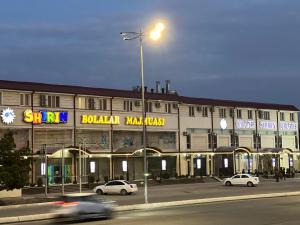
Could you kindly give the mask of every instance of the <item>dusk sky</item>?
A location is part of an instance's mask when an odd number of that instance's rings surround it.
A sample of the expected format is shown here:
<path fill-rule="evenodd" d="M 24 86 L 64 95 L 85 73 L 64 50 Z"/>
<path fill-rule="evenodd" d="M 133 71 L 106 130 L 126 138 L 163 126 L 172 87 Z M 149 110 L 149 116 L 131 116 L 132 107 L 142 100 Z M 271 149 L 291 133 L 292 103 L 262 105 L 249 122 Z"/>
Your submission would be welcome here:
<path fill-rule="evenodd" d="M 123 41 L 119 34 L 122 31 L 137 31 L 141 28 L 147 30 L 154 23 L 161 19 L 166 23 L 166 29 L 162 39 L 158 43 L 145 38 L 144 55 L 145 77 L 146 86 L 154 88 L 156 79 L 160 81 L 171 80 L 171 89 L 178 91 L 180 95 L 198 97 L 292 104 L 300 108 L 300 93 L 299 89 L 300 79 L 300 0 L 294 0 L 143 0 L 108 0 L 1 0 L 0 15 L 0 79 L 77 85 L 129 90 L 140 83 L 140 73 L 138 41 Z"/>

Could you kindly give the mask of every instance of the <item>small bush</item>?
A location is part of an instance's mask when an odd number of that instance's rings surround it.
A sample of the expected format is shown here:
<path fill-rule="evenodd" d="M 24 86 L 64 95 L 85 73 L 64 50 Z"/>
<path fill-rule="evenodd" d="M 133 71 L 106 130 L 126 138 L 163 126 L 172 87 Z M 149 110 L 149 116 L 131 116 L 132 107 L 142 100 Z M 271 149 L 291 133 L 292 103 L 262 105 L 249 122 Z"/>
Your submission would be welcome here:
<path fill-rule="evenodd" d="M 90 174 L 88 177 L 88 182 L 89 184 L 93 184 L 95 181 L 95 176 Z"/>
<path fill-rule="evenodd" d="M 108 176 L 104 176 L 104 180 L 106 184 L 109 180 L 109 177 Z"/>
<path fill-rule="evenodd" d="M 122 175 L 120 175 L 120 180 L 124 180 L 124 176 Z"/>
<path fill-rule="evenodd" d="M 39 177 L 37 180 L 37 185 L 38 187 L 42 187 L 43 183 L 42 178 Z"/>
<path fill-rule="evenodd" d="M 160 176 L 164 179 L 169 179 L 170 177 L 171 176 L 167 173 L 164 173 Z"/>

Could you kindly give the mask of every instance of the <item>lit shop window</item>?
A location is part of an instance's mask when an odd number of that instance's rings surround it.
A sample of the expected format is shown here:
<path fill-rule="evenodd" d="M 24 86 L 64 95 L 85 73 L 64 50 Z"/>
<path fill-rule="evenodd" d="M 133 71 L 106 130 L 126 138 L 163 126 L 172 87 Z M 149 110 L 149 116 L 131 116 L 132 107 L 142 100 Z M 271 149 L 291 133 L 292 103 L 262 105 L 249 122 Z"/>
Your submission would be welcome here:
<path fill-rule="evenodd" d="M 201 159 L 197 159 L 196 163 L 197 165 L 197 169 L 201 169 Z"/>
<path fill-rule="evenodd" d="M 166 160 L 163 160 L 161 161 L 162 165 L 162 170 L 165 171 L 166 169 Z"/>
<path fill-rule="evenodd" d="M 228 158 L 224 158 L 224 168 L 228 168 Z"/>
<path fill-rule="evenodd" d="M 275 167 L 276 166 L 276 162 L 275 158 L 272 158 L 272 166 Z"/>
<path fill-rule="evenodd" d="M 46 175 L 46 166 L 45 162 L 42 162 L 41 165 L 41 174 L 42 176 Z"/>
<path fill-rule="evenodd" d="M 293 158 L 291 156 L 289 159 L 289 166 L 292 167 L 293 167 Z"/>
<path fill-rule="evenodd" d="M 127 161 L 122 161 L 122 170 L 123 172 L 127 172 Z"/>
<path fill-rule="evenodd" d="M 90 171 L 91 173 L 95 173 L 95 161 L 91 161 L 90 164 Z"/>

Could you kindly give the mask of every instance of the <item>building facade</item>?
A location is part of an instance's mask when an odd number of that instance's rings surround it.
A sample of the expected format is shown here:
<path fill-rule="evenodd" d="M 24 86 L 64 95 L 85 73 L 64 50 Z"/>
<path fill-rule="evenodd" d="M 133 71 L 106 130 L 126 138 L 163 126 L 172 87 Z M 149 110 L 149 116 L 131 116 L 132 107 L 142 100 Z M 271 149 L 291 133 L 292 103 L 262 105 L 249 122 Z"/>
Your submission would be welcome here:
<path fill-rule="evenodd" d="M 143 122 L 146 124 L 147 136 L 146 140 L 149 177 L 153 178 L 160 177 L 193 176 L 225 176 L 244 171 L 254 172 L 255 170 L 272 173 L 275 168 L 283 167 L 287 169 L 299 170 L 299 155 L 298 109 L 290 105 L 271 104 L 222 100 L 195 98 L 180 96 L 168 90 L 168 86 L 164 89 L 157 88 L 146 93 L 146 120 L 142 121 L 141 114 L 142 109 L 140 95 L 140 89 L 130 91 L 24 82 L 6 81 L 0 81 L 0 133 L 1 137 L 8 129 L 13 130 L 17 149 L 27 146 L 32 150 L 32 168 L 30 182 L 35 184 L 39 177 L 44 178 L 47 174 L 49 184 L 66 183 L 78 182 L 79 176 L 85 182 L 90 174 L 98 180 L 102 180 L 106 177 L 110 178 L 121 177 L 131 180 L 143 179 L 142 128 Z"/>

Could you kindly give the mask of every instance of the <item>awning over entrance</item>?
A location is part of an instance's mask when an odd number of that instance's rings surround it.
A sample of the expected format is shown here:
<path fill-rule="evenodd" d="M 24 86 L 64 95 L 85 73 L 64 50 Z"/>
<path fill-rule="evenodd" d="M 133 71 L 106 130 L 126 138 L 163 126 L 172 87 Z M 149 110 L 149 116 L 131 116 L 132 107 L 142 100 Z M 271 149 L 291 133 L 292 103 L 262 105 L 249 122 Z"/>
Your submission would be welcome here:
<path fill-rule="evenodd" d="M 139 145 L 141 146 L 133 146 L 121 148 L 117 149 L 114 153 L 126 154 L 130 154 L 133 155 L 142 153 L 143 149 L 143 146 Z M 147 147 L 146 150 L 147 150 L 147 154 L 151 153 L 154 154 L 161 154 L 162 152 L 161 150 L 155 147 Z"/>
<path fill-rule="evenodd" d="M 262 149 L 258 152 L 263 153 L 276 154 L 283 153 L 287 153 L 291 154 L 294 152 L 291 149 L 287 148 L 265 148 L 263 149 Z"/>
<path fill-rule="evenodd" d="M 215 151 L 215 153 L 224 154 L 231 154 L 241 152 L 245 152 L 249 154 L 253 153 L 253 152 L 250 148 L 244 147 L 227 147 L 223 146 L 225 147 L 218 147 Z"/>

